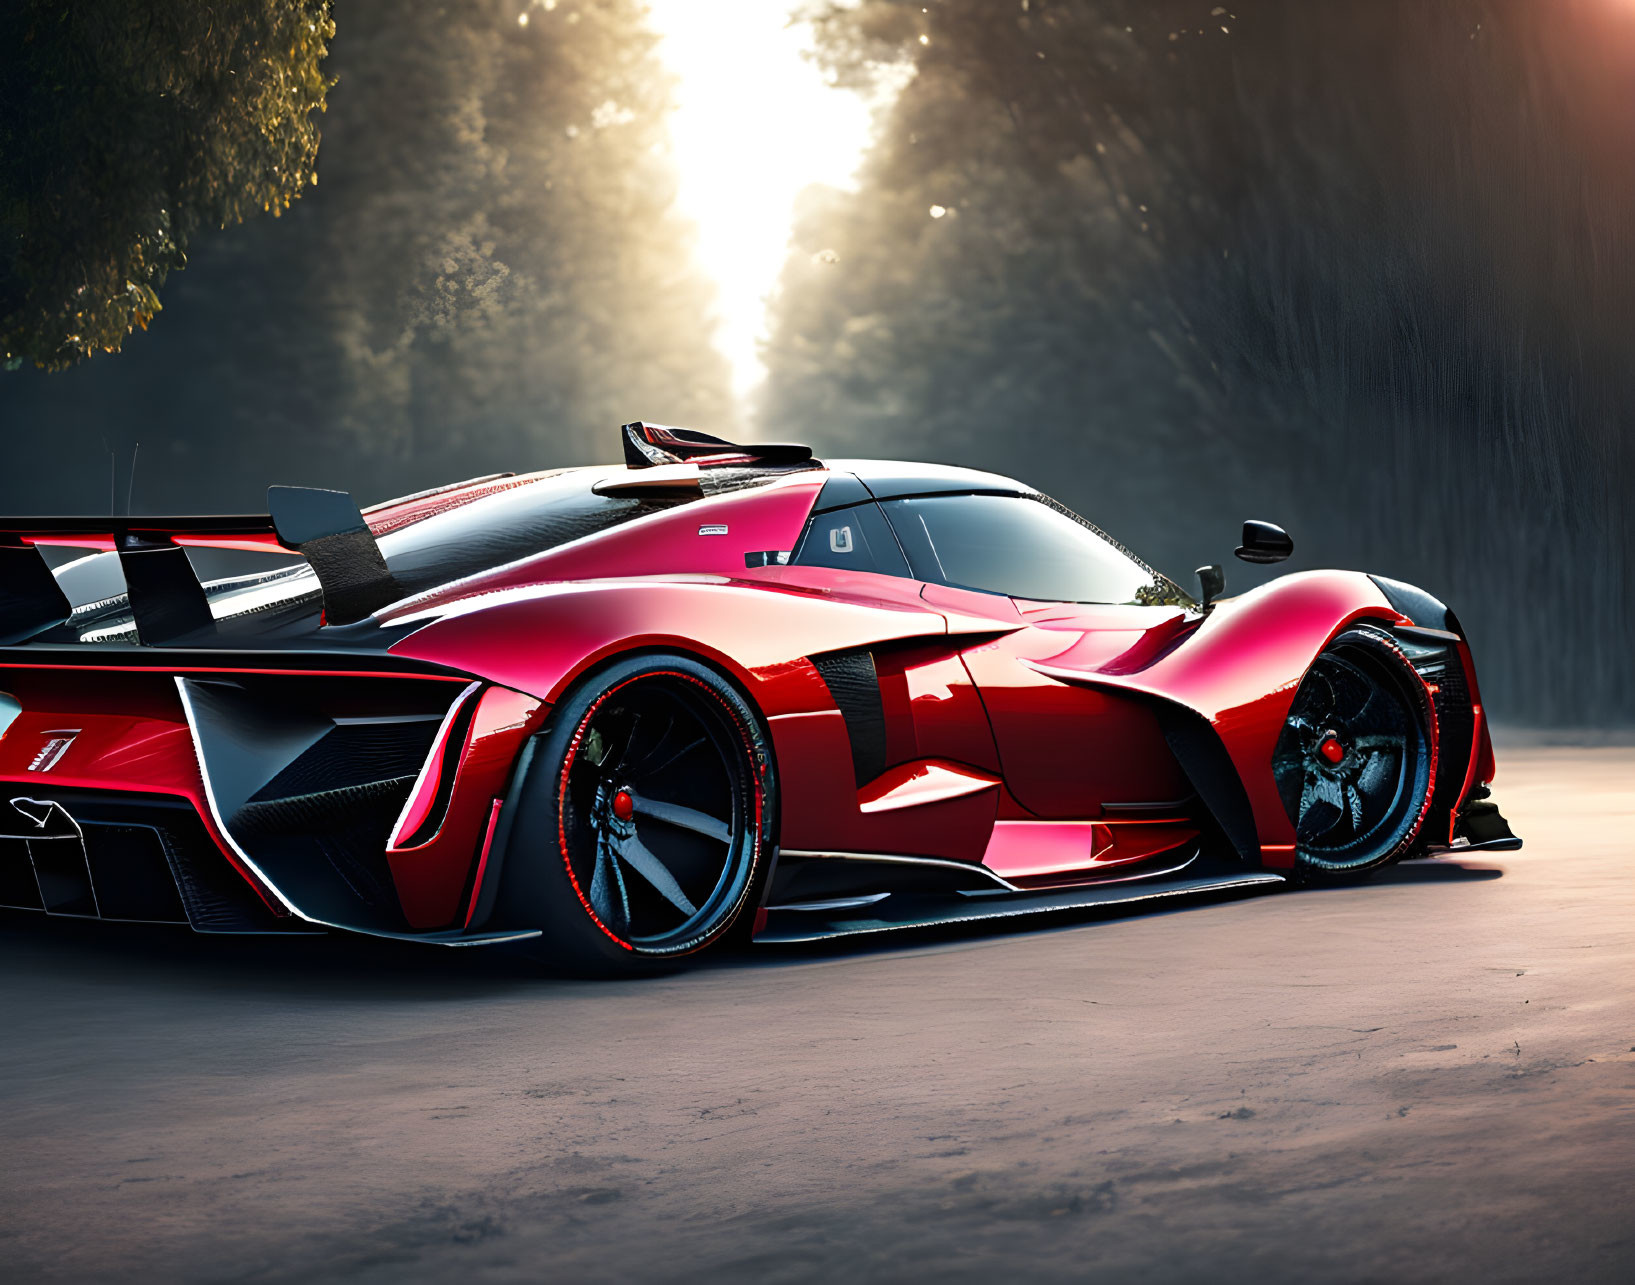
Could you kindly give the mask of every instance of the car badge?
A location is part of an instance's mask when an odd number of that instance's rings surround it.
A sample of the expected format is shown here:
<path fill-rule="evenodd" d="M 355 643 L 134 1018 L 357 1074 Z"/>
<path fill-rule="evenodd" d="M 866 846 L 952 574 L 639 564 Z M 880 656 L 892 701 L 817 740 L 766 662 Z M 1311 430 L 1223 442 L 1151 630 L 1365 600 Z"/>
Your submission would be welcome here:
<path fill-rule="evenodd" d="M 46 733 L 48 738 L 30 763 L 27 770 L 31 772 L 48 772 L 58 764 L 79 734 L 79 729 L 63 729 Z"/>
<path fill-rule="evenodd" d="M 702 536 L 727 535 L 729 531 L 727 524 L 705 524 L 698 527 L 698 534 Z"/>

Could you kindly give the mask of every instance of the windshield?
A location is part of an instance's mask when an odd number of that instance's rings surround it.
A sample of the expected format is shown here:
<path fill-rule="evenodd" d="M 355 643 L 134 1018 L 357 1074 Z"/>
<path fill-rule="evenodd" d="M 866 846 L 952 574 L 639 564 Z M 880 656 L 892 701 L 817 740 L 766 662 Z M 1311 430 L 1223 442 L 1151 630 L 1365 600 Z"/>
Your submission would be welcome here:
<path fill-rule="evenodd" d="M 898 499 L 883 503 L 917 578 L 1030 600 L 1137 605 L 1186 605 L 1193 601 L 1173 583 L 1066 508 L 1041 496 L 974 494 Z"/>

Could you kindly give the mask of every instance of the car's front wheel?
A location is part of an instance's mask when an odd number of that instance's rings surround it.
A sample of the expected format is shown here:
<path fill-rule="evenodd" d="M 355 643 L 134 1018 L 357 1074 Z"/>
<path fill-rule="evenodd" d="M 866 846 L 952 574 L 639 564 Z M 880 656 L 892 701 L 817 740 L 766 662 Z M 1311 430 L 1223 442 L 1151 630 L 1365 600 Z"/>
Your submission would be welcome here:
<path fill-rule="evenodd" d="M 1398 859 L 1411 849 L 1429 806 L 1435 773 L 1436 729 L 1434 708 L 1428 688 L 1387 634 L 1367 627 L 1344 631 L 1319 655 L 1300 684 L 1273 756 L 1273 772 L 1281 798 L 1296 831 L 1296 874 L 1309 882 L 1349 878 Z"/>
<path fill-rule="evenodd" d="M 777 786 L 769 742 L 758 715 L 734 686 L 705 664 L 679 655 L 642 653 L 599 670 L 561 700 L 531 759 L 506 855 L 507 918 L 542 928 L 537 953 L 554 966 L 590 973 L 646 971 L 718 943 L 747 912 L 771 853 Z"/>

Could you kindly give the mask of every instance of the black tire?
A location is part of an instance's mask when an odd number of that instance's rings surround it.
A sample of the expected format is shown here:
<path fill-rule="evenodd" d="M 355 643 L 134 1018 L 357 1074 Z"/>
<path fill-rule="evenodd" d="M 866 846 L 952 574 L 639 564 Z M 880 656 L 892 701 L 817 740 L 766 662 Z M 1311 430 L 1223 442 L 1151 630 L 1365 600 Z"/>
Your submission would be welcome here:
<path fill-rule="evenodd" d="M 1320 654 L 1301 682 L 1273 755 L 1273 771 L 1281 799 L 1296 830 L 1296 878 L 1309 883 L 1345 881 L 1399 859 L 1412 849 L 1431 804 L 1436 766 L 1436 719 L 1430 691 L 1392 639 L 1381 631 L 1364 627 L 1344 631 Z"/>
<path fill-rule="evenodd" d="M 581 681 L 558 704 L 531 757 L 504 857 L 503 919 L 543 930 L 528 952 L 557 970 L 586 975 L 618 975 L 662 970 L 723 940 L 752 908 L 775 844 L 777 790 L 770 741 L 760 717 L 741 693 L 716 671 L 688 656 L 645 652 L 614 662 Z"/>

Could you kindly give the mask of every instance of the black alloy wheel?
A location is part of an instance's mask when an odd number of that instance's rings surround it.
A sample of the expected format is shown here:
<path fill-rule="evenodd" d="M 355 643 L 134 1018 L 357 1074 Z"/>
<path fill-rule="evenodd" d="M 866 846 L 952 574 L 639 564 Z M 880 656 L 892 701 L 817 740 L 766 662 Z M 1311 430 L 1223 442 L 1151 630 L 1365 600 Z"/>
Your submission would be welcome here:
<path fill-rule="evenodd" d="M 1428 689 L 1388 635 L 1367 627 L 1344 631 L 1311 665 L 1297 692 L 1273 756 L 1273 771 L 1280 797 L 1296 831 L 1296 871 L 1307 880 L 1343 878 L 1377 868 L 1409 852 L 1430 805 L 1436 758 L 1435 712 Z"/>
<path fill-rule="evenodd" d="M 600 671 L 561 702 L 531 765 L 522 814 L 508 846 L 506 871 L 527 870 L 520 899 L 544 933 L 538 954 L 576 971 L 631 972 L 695 952 L 723 938 L 748 908 L 769 860 L 776 800 L 769 741 L 754 711 L 736 689 L 711 668 L 682 656 L 651 654 L 629 658 Z"/>

